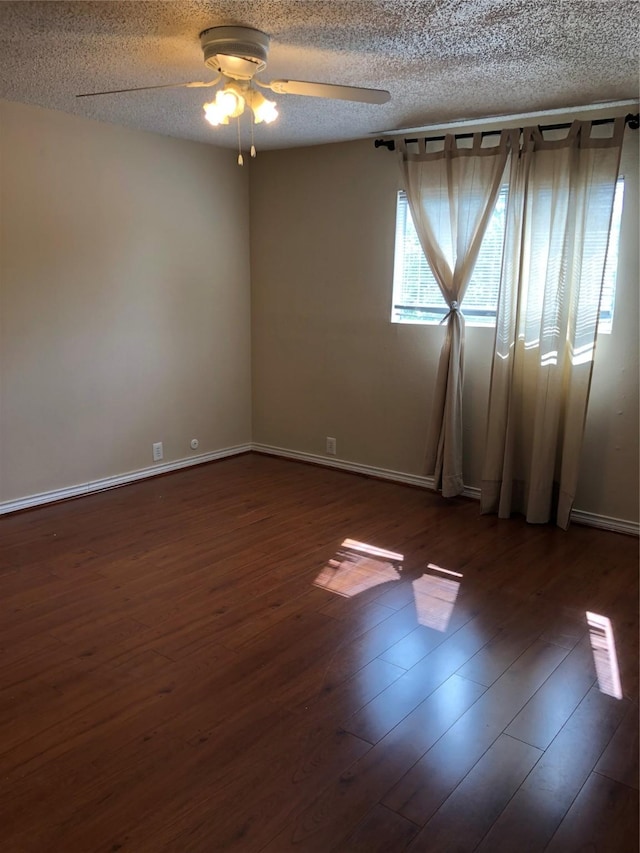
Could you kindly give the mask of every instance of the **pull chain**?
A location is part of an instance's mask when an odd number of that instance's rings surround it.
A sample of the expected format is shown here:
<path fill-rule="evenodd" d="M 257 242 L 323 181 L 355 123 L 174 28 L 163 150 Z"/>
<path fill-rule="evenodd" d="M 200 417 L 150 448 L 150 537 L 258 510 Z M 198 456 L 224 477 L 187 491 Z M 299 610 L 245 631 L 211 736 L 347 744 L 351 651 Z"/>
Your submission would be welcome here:
<path fill-rule="evenodd" d="M 250 156 L 254 159 L 256 156 L 256 149 L 254 143 L 254 122 L 252 119 L 251 115 L 249 116 L 251 131 L 251 139 Z"/>
<path fill-rule="evenodd" d="M 243 166 L 243 162 L 244 162 L 242 153 L 241 144 L 240 120 L 239 115 L 237 119 L 238 141 L 238 157 L 237 162 L 239 166 Z"/>

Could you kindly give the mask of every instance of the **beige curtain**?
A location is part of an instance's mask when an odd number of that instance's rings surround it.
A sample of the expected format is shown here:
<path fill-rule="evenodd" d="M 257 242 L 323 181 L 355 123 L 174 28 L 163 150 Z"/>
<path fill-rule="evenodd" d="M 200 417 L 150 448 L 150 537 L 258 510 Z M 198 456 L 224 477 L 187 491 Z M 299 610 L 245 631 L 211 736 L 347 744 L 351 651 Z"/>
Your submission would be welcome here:
<path fill-rule="evenodd" d="M 538 128 L 525 128 L 520 155 L 512 159 L 505 241 L 489 401 L 486 453 L 483 467 L 481 509 L 507 518 L 513 511 L 524 513 L 529 522 L 544 523 L 554 518 L 559 526 L 567 528 L 577 486 L 580 454 L 592 371 L 600 299 L 625 120 L 615 121 L 611 137 L 593 138 L 589 122 L 574 122 L 563 140 L 545 140 Z"/>
<path fill-rule="evenodd" d="M 446 333 L 440 356 L 426 449 L 426 473 L 433 476 L 435 489 L 441 488 L 444 497 L 453 497 L 464 490 L 462 467 L 462 399 L 464 340 L 464 318 L 460 308 L 501 184 L 511 144 L 518 139 L 513 131 L 502 131 L 498 145 L 482 147 L 482 134 L 474 134 L 471 147 L 458 147 L 455 135 L 446 135 L 441 151 L 427 151 L 424 139 L 418 141 L 418 152 L 412 152 L 404 140 L 399 147 L 400 160 L 408 200 L 414 224 L 424 252 L 449 309 L 443 321 L 446 325 Z"/>

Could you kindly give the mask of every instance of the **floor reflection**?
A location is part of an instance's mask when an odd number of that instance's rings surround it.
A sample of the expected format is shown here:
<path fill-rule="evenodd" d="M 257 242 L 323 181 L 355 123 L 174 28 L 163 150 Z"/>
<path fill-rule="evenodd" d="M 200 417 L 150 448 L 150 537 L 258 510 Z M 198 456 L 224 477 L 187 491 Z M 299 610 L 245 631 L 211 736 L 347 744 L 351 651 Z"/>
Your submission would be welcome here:
<path fill-rule="evenodd" d="M 437 566 L 429 563 L 427 568 L 433 572 L 438 572 L 438 575 L 426 573 L 412 582 L 417 620 L 422 625 L 443 632 L 447 630 L 461 583 L 453 578 L 462 578 L 461 574 Z"/>
<path fill-rule="evenodd" d="M 333 559 L 329 560 L 314 580 L 314 585 L 345 597 L 352 597 L 379 585 L 399 580 L 403 562 L 404 555 L 351 539 L 345 539 Z M 462 574 L 429 563 L 426 572 L 411 582 L 418 624 L 443 632 L 447 630 L 459 591 Z"/>
<path fill-rule="evenodd" d="M 601 692 L 619 699 L 623 696 L 614 636 L 610 619 L 601 615 L 587 611 L 586 616 L 589 627 L 591 647 L 593 653 L 598 685 Z"/>
<path fill-rule="evenodd" d="M 381 584 L 399 580 L 400 576 L 399 571 L 403 561 L 403 555 L 350 539 L 345 539 L 335 557 L 324 566 L 314 581 L 314 585 L 346 597 L 351 597 Z"/>

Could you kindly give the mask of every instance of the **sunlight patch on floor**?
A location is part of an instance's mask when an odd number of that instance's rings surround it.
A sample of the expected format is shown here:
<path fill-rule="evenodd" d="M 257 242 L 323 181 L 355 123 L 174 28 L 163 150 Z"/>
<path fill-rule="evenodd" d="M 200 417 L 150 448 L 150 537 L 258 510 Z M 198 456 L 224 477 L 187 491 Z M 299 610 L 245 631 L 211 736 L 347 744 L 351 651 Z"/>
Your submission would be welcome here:
<path fill-rule="evenodd" d="M 589 628 L 591 645 L 599 688 L 601 692 L 619 699 L 623 698 L 619 668 L 612 626 L 609 618 L 587 611 L 586 617 Z"/>
<path fill-rule="evenodd" d="M 399 580 L 399 569 L 403 560 L 403 555 L 350 539 L 345 539 L 335 557 L 324 566 L 314 581 L 314 585 L 346 597 L 351 597 L 381 584 Z"/>
<path fill-rule="evenodd" d="M 351 539 L 345 539 L 334 557 L 326 563 L 314 581 L 314 585 L 341 596 L 350 598 L 379 585 L 399 581 L 404 555 Z M 425 572 L 418 578 L 412 581 L 412 586 L 417 623 L 443 633 L 447 630 L 459 591 L 462 574 L 429 563 Z"/>
<path fill-rule="evenodd" d="M 447 630 L 461 583 L 450 578 L 457 577 L 462 578 L 462 574 L 442 568 L 430 563 L 427 568 L 449 577 L 438 576 L 426 573 L 412 582 L 417 619 L 421 625 L 443 632 Z"/>

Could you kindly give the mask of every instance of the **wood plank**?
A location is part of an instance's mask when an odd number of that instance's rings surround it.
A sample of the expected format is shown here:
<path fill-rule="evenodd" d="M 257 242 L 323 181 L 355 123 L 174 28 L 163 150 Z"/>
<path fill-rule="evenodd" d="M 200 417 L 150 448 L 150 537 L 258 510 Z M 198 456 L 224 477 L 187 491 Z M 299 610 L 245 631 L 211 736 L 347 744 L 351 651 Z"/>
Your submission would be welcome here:
<path fill-rule="evenodd" d="M 393 612 L 389 617 L 353 640 L 340 645 L 339 653 L 333 653 L 324 674 L 334 682 L 338 682 L 348 678 L 364 666 L 369 663 L 400 639 L 408 634 L 416 625 L 415 610 L 412 604 Z M 301 690 L 290 691 L 290 697 L 301 701 L 313 695 Z"/>
<path fill-rule="evenodd" d="M 345 723 L 345 728 L 353 734 L 375 744 L 389 732 L 410 712 L 460 668 L 487 640 L 499 628 L 501 607 L 495 602 L 486 610 L 469 621 L 461 628 L 435 647 L 433 651 L 422 659 Z"/>
<path fill-rule="evenodd" d="M 331 724 L 336 724 L 347 719 L 405 673 L 404 670 L 377 657 L 345 680 L 334 681 L 327 675 L 315 696 L 296 703 L 284 703 L 288 709 L 313 717 L 317 717 Z"/>
<path fill-rule="evenodd" d="M 584 850 L 609 851 L 622 851 L 633 853 L 639 849 L 638 828 L 638 790 L 627 786 L 596 773 L 592 773 L 557 831 L 546 849 L 550 853 L 571 853 Z"/>
<path fill-rule="evenodd" d="M 383 799 L 383 803 L 417 824 L 424 825 L 465 777 L 530 697 L 558 665 L 568 652 L 557 646 L 536 641 L 437 742 L 410 770 Z"/>
<path fill-rule="evenodd" d="M 413 852 L 426 849 L 435 853 L 449 853 L 452 849 L 452 826 L 455 825 L 455 850 L 459 853 L 466 853 L 475 850 L 479 842 L 499 815 L 541 755 L 542 751 L 502 734 L 492 745 L 428 822 L 408 849 Z"/>
<path fill-rule="evenodd" d="M 489 832 L 478 849 L 484 853 L 510 853 L 515 849 L 525 853 L 533 853 L 546 847 L 619 724 L 628 706 L 627 702 L 620 702 L 602 694 L 593 687 L 549 747 Z"/>
<path fill-rule="evenodd" d="M 418 663 L 436 648 L 481 612 L 486 606 L 486 601 L 484 595 L 462 595 L 454 607 L 445 630 L 420 624 L 413 631 L 382 653 L 381 657 L 394 664 L 410 669 Z M 413 590 L 410 597 L 413 604 Z"/>
<path fill-rule="evenodd" d="M 489 687 L 496 681 L 531 644 L 535 640 L 539 638 L 550 616 L 549 609 L 538 602 L 527 602 L 513 609 L 508 619 L 504 619 L 496 633 L 471 659 L 458 670 L 458 674 Z"/>
<path fill-rule="evenodd" d="M 308 732 L 303 724 L 301 728 L 294 724 L 285 731 L 274 732 L 270 743 L 264 741 L 257 750 L 253 750 L 235 764 L 233 777 L 224 779 L 215 787 L 192 785 L 189 793 L 183 794 L 168 820 L 166 815 L 152 819 L 146 829 L 172 840 L 173 849 L 206 849 L 213 838 L 218 848 L 250 852 L 260 850 L 316 796 L 316 792 L 344 773 L 350 765 L 369 750 L 371 746 L 339 729 L 328 733 L 321 730 Z M 143 850 L 146 835 L 131 825 L 130 838 L 138 840 Z M 192 816 L 194 801 L 200 806 L 201 818 L 195 825 Z M 209 806 L 213 797 L 218 807 L 213 812 Z M 247 799 L 247 791 L 252 791 L 251 797 Z"/>
<path fill-rule="evenodd" d="M 382 805 L 377 805 L 369 813 L 356 827 L 354 831 L 340 844 L 340 849 L 347 850 L 351 853 L 387 853 L 404 850 L 416 835 L 418 831 L 418 827 Z"/>
<path fill-rule="evenodd" d="M 401 777 L 428 748 L 440 738 L 462 713 L 478 699 L 485 688 L 453 675 L 426 699 L 391 732 L 373 747 L 333 783 L 315 797 L 294 822 L 277 835 L 264 849 L 273 853 L 284 853 L 288 850 L 304 849 L 306 853 L 323 853 L 339 844 L 349 831 L 380 799 L 390 784 Z"/>
<path fill-rule="evenodd" d="M 595 771 L 613 780 L 632 787 L 639 788 L 639 719 L 638 706 L 633 702 L 629 707 L 626 714 L 595 767 Z"/>
<path fill-rule="evenodd" d="M 585 635 L 582 641 L 565 658 L 547 680 L 533 696 L 505 730 L 507 734 L 544 750 L 552 741 L 595 682 L 595 671 L 589 638 Z"/>

